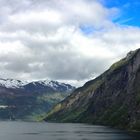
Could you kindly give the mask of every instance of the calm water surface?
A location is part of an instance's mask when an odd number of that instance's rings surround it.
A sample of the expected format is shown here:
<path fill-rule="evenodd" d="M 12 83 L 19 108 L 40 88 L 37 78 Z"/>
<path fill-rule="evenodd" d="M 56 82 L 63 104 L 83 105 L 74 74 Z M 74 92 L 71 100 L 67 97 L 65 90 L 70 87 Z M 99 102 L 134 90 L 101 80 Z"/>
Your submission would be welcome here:
<path fill-rule="evenodd" d="M 69 124 L 49 123 L 45 123 L 25 122 L 0 122 L 0 140 L 140 140 L 140 134 L 138 133 L 129 133 L 124 131 L 113 129 L 108 127 L 100 126 L 89 125 L 83 124 Z"/>

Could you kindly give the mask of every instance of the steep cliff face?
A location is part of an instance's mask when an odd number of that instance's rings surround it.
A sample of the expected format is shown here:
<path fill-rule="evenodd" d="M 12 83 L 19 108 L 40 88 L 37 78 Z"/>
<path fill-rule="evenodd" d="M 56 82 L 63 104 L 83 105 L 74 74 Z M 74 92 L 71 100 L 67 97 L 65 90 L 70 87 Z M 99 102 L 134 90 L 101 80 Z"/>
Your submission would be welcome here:
<path fill-rule="evenodd" d="M 47 121 L 70 122 L 81 122 L 97 124 L 101 124 L 114 126 L 121 127 L 129 129 L 140 129 L 140 49 L 129 53 L 125 58 L 114 64 L 104 73 L 95 79 L 86 83 L 83 87 L 76 89 L 73 94 L 68 97 L 63 101 L 58 104 L 50 111 L 45 119 Z"/>

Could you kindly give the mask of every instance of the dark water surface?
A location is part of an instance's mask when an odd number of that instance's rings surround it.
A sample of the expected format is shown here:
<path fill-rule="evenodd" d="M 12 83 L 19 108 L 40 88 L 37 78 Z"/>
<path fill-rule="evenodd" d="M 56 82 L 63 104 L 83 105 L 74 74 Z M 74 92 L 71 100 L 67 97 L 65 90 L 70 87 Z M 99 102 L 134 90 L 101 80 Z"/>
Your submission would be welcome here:
<path fill-rule="evenodd" d="M 140 140 L 140 134 L 138 133 L 130 133 L 123 131 L 102 126 L 98 126 L 83 124 L 69 124 L 49 123 L 45 123 L 25 122 L 18 122 L 14 121 L 16 122 L 0 122 L 0 140 Z"/>

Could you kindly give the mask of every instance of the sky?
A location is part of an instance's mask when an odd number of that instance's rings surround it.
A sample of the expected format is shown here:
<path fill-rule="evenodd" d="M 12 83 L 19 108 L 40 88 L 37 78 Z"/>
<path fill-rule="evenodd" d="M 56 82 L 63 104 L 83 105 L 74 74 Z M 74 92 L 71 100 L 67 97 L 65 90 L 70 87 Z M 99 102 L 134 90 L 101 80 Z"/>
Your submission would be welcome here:
<path fill-rule="evenodd" d="M 55 80 L 62 82 L 69 83 L 76 86 L 80 86 L 89 80 L 94 78 L 109 68 L 111 64 L 123 58 L 129 51 L 134 50 L 140 47 L 140 1 L 138 0 L 65 0 L 21 0 L 23 1 L 15 0 L 0 0 L 0 71 L 0 78 L 10 78 L 29 81 L 36 80 L 42 80 L 46 79 Z"/>

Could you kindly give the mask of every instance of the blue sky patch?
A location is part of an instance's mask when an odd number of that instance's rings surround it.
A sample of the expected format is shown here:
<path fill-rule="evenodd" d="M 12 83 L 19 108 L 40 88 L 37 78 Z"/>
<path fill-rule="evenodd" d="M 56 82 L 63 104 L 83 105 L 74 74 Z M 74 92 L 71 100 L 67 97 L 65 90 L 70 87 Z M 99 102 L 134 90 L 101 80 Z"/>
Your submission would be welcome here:
<path fill-rule="evenodd" d="M 87 25 L 82 25 L 81 27 L 80 25 L 80 29 L 85 35 L 89 35 L 92 34 L 95 30 L 93 26 Z"/>
<path fill-rule="evenodd" d="M 105 6 L 109 8 L 116 7 L 120 9 L 121 13 L 118 19 L 115 19 L 114 22 L 119 24 L 124 25 L 136 26 L 140 27 L 140 0 L 103 0 L 102 2 Z"/>

